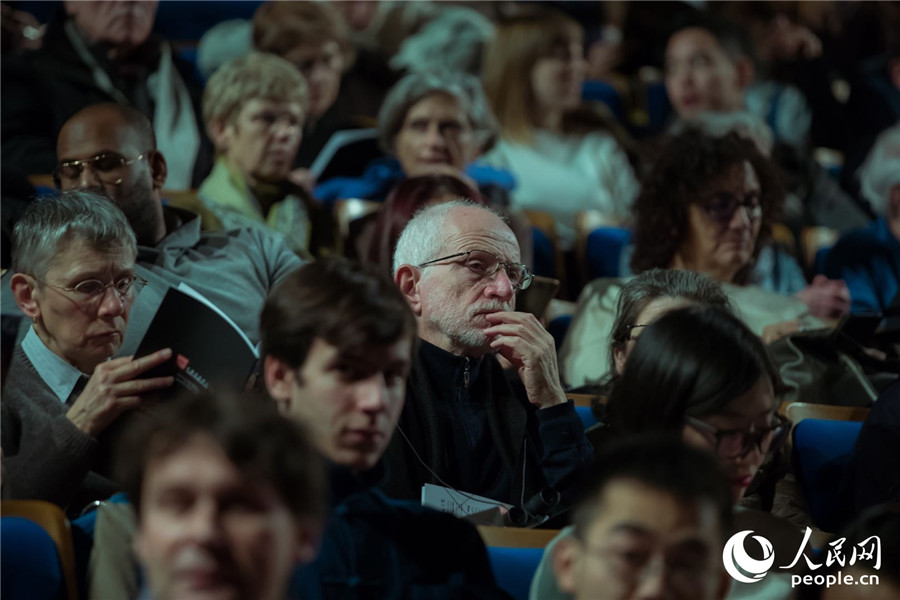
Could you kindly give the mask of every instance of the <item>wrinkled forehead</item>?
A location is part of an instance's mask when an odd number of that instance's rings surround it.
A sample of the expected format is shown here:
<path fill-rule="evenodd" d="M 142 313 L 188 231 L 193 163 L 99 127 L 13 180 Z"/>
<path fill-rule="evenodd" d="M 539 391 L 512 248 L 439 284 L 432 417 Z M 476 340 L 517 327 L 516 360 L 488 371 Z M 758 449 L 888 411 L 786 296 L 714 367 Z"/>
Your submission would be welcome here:
<path fill-rule="evenodd" d="M 515 236 L 510 227 L 497 216 L 490 212 L 482 209 L 473 208 L 456 210 L 450 214 L 444 224 L 442 240 L 440 247 L 441 253 L 448 253 L 478 249 L 494 253 L 502 259 L 511 262 L 521 262 L 521 256 L 519 246 Z"/>

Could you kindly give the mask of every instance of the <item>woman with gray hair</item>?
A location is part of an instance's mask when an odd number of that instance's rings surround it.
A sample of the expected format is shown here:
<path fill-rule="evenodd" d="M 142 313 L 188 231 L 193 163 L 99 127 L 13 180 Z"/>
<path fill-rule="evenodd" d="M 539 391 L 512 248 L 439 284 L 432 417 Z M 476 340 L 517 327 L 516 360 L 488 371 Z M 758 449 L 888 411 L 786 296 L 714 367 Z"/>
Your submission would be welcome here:
<path fill-rule="evenodd" d="M 11 291 L 21 311 L 33 322 L 21 343 L 14 350 L 2 395 L 2 443 L 5 470 L 3 497 L 47 500 L 76 512 L 89 501 L 105 498 L 116 491 L 114 483 L 93 471 L 101 463 L 99 435 L 122 414 L 141 405 L 141 394 L 172 385 L 172 377 L 138 379 L 141 374 L 171 358 L 171 350 L 165 349 L 136 360 L 131 356 L 111 359 L 122 343 L 131 306 L 144 280 L 135 274 L 136 238 L 123 213 L 105 197 L 89 191 L 72 191 L 34 202 L 16 225 L 13 234 Z"/>
<path fill-rule="evenodd" d="M 588 331 L 582 331 L 579 339 L 567 337 L 560 352 L 560 363 L 568 372 L 564 374 L 564 380 L 571 384 L 605 387 L 609 380 L 621 375 L 624 370 L 626 360 L 643 328 L 668 312 L 691 305 L 713 306 L 730 311 L 731 304 L 726 294 L 718 283 L 709 277 L 692 271 L 679 269 L 650 269 L 624 283 L 617 294 L 614 319 L 604 327 L 595 327 Z M 594 287 L 602 285 L 619 287 L 613 280 L 601 280 L 590 285 Z M 579 305 L 579 313 L 573 317 L 573 321 L 583 318 L 580 313 L 585 310 L 587 305 Z M 582 352 L 581 348 L 588 345 L 595 350 L 591 352 Z"/>
<path fill-rule="evenodd" d="M 862 194 L 879 216 L 867 226 L 850 232 L 842 237 L 826 256 L 825 273 L 828 277 L 844 279 L 850 291 L 851 301 L 851 313 L 881 312 L 896 302 L 900 293 L 900 123 L 881 133 L 859 173 Z"/>
<path fill-rule="evenodd" d="M 463 178 L 473 187 L 478 187 L 484 193 L 486 187 L 498 187 L 503 190 L 511 189 L 513 181 L 507 172 L 484 167 L 472 168 L 471 163 L 494 145 L 498 134 L 498 124 L 488 105 L 480 82 L 476 77 L 463 73 L 439 72 L 422 72 L 407 75 L 390 90 L 381 108 L 378 119 L 378 139 L 381 147 L 391 157 L 373 161 L 359 178 L 337 177 L 317 186 L 315 196 L 326 202 L 344 198 L 360 198 L 382 201 L 397 183 L 407 177 L 434 174 L 448 174 Z"/>

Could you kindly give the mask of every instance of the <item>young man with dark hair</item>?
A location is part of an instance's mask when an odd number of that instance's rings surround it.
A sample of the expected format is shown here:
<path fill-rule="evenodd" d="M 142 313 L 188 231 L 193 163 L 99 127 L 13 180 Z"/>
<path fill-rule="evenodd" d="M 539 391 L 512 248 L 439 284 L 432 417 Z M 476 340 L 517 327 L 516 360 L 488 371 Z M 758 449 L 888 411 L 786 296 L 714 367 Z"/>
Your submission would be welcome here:
<path fill-rule="evenodd" d="M 404 404 L 406 381 L 415 347 L 416 322 L 399 289 L 373 265 L 361 266 L 339 258 L 326 258 L 296 270 L 272 291 L 263 309 L 260 326 L 266 388 L 283 414 L 307 427 L 319 452 L 329 460 L 331 515 L 327 522 L 319 558 L 294 579 L 306 598 L 360 597 L 385 598 L 483 598 L 506 597 L 495 585 L 485 549 L 474 527 L 449 515 L 423 508 L 414 503 L 389 499 L 376 487 L 387 475 L 381 460 Z"/>
<path fill-rule="evenodd" d="M 687 446 L 677 439 L 642 437 L 614 446 L 600 456 L 583 482 L 579 501 L 572 514 L 572 527 L 548 547 L 532 585 L 531 598 L 601 598 L 615 600 L 661 597 L 696 600 L 723 599 L 728 592 L 730 580 L 722 565 L 722 548 L 732 529 L 732 500 L 728 486 L 714 457 L 708 453 Z M 551 564 L 555 578 L 550 574 Z"/>
<path fill-rule="evenodd" d="M 299 427 L 283 418 L 263 399 L 250 395 L 238 397 L 221 396 L 194 396 L 170 403 L 135 425 L 120 454 L 119 479 L 124 482 L 137 514 L 138 528 L 133 547 L 145 569 L 150 592 L 155 600 L 198 598 L 240 598 L 246 600 L 283 600 L 294 565 L 311 561 L 315 555 L 324 513 L 325 473 L 319 456 Z"/>

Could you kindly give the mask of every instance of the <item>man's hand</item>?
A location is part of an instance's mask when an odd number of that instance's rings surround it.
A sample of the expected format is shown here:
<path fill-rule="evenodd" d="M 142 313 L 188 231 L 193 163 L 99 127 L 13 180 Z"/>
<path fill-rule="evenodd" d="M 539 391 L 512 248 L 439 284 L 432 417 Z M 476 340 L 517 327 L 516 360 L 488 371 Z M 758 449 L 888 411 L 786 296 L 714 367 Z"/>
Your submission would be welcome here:
<path fill-rule="evenodd" d="M 812 315 L 824 319 L 837 319 L 850 312 L 851 299 L 849 290 L 844 280 L 830 280 L 822 275 L 817 275 L 811 284 L 796 294 L 796 297 L 807 305 Z"/>
<path fill-rule="evenodd" d="M 529 401 L 540 409 L 562 403 L 567 400 L 559 378 L 554 340 L 533 314 L 518 312 L 498 312 L 485 315 L 491 326 L 483 331 L 491 340 L 491 347 L 518 369 L 519 376 L 525 386 Z"/>
<path fill-rule="evenodd" d="M 141 401 L 140 394 L 170 386 L 175 379 L 171 376 L 146 379 L 134 379 L 139 375 L 163 363 L 171 357 L 172 353 L 171 349 L 166 348 L 136 360 L 129 356 L 110 360 L 97 366 L 82 392 L 67 413 L 67 418 L 80 429 L 94 438 L 124 412 L 139 405 Z"/>

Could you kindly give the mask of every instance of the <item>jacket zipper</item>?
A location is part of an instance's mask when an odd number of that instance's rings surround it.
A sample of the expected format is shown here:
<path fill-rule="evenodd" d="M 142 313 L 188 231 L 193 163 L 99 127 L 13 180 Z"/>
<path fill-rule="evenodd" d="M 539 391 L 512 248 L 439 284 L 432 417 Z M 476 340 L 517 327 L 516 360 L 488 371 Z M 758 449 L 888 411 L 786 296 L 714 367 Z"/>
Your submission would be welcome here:
<path fill-rule="evenodd" d="M 464 388 L 467 389 L 469 388 L 470 380 L 470 357 L 465 358 L 466 361 L 464 369 Z"/>

